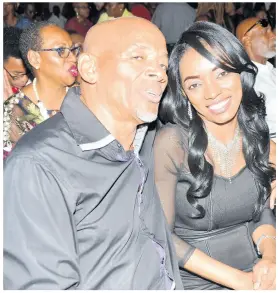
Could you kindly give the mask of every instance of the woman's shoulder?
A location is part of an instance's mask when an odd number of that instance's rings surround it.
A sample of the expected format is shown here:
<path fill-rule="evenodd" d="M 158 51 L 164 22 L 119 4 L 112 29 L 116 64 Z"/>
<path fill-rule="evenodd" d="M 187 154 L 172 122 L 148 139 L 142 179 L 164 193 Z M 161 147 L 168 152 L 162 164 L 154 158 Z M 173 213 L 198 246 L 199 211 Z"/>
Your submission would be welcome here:
<path fill-rule="evenodd" d="M 178 124 L 168 123 L 159 128 L 157 132 L 156 137 L 155 139 L 157 144 L 162 144 L 174 147 L 178 146 L 183 148 L 184 150 L 188 148 L 188 131 Z"/>
<path fill-rule="evenodd" d="M 175 124 L 168 122 L 168 123 L 163 125 L 159 127 L 157 134 L 157 136 L 174 136 L 179 138 L 182 139 L 188 138 L 188 130 L 181 126 L 182 125 Z"/>

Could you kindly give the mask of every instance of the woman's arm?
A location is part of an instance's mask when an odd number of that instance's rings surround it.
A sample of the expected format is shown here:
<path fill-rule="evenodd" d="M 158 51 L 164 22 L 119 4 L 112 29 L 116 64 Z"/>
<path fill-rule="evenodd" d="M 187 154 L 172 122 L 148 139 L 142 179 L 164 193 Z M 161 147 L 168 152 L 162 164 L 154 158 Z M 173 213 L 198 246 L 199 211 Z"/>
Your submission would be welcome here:
<path fill-rule="evenodd" d="M 196 249 L 193 253 L 189 260 L 185 263 L 184 268 L 202 277 L 210 280 L 216 283 L 235 290 L 253 290 L 252 272 L 248 273 L 244 272 L 222 263 L 212 258 L 203 252 L 198 249 Z"/>
<path fill-rule="evenodd" d="M 276 238 L 275 219 L 273 214 L 269 210 L 271 207 L 271 198 L 270 201 L 267 201 L 260 220 L 256 225 L 256 229 L 253 231 L 252 236 L 254 243 L 257 244 L 257 247 L 262 257 L 261 261 L 256 264 L 253 269 L 253 280 L 255 285 L 255 289 L 262 290 L 268 289 L 270 290 L 274 290 L 276 286 Z M 269 160 L 276 168 L 276 145 L 272 140 L 270 143 L 270 156 Z M 272 191 L 271 196 L 273 201 L 276 190 L 275 191 L 276 181 L 272 181 Z"/>

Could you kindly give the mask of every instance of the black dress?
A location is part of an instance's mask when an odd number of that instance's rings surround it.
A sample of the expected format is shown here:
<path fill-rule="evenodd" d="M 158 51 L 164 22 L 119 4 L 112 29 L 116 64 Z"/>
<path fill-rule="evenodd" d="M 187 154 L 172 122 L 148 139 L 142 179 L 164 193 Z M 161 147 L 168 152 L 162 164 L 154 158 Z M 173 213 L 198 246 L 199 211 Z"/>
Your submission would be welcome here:
<path fill-rule="evenodd" d="M 259 222 L 255 223 L 252 219 L 253 210 L 258 197 L 256 186 L 252 175 L 248 168 L 244 167 L 236 175 L 231 178 L 231 184 L 227 178 L 216 175 L 214 177 L 212 190 L 209 196 L 198 201 L 205 209 L 206 213 L 203 219 L 192 219 L 189 215 L 197 212 L 187 200 L 186 194 L 192 179 L 187 162 L 188 146 L 188 134 L 177 125 L 168 124 L 158 131 L 155 143 L 156 182 L 164 211 L 172 230 L 180 267 L 180 272 L 185 290 L 215 290 L 228 289 L 194 274 L 184 269 L 184 264 L 188 261 L 196 247 L 216 260 L 243 271 L 251 271 L 258 258 L 252 239 L 252 233 L 259 226 L 265 224 L 275 225 L 275 219 L 267 201 Z"/>

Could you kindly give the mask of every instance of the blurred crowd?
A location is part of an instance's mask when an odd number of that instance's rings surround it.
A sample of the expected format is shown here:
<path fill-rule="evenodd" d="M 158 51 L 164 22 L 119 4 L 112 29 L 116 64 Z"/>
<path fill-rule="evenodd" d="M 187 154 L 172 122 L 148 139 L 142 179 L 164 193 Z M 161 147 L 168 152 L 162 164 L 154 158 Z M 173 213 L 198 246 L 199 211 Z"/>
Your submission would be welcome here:
<path fill-rule="evenodd" d="M 40 46 L 40 31 L 44 26 L 39 23 L 47 21 L 55 24 L 56 28 L 48 35 L 49 47 L 46 51 L 56 51 L 60 56 L 68 55 L 71 49 L 75 60 L 71 60 L 67 66 L 66 74 L 70 74 L 69 80 L 62 82 L 63 86 L 78 85 L 80 80 L 76 63 L 79 52 L 82 52 L 82 45 L 87 32 L 94 25 L 108 20 L 123 17 L 135 16 L 144 18 L 154 23 L 161 31 L 165 37 L 169 54 L 182 33 L 186 30 L 196 21 L 206 21 L 213 22 L 222 26 L 238 37 L 251 57 L 254 62 L 263 63 L 271 64 L 274 68 L 268 68 L 271 72 L 266 87 L 273 93 L 272 87 L 275 86 L 275 57 L 276 3 L 234 3 L 230 2 L 224 3 L 130 3 L 87 3 L 83 2 L 69 3 L 18 3 L 4 2 L 3 7 L 4 15 L 4 101 L 26 87 L 25 96 L 32 81 L 44 71 L 29 61 L 31 55 L 27 54 L 26 47 L 30 50 L 37 50 Z M 246 41 L 245 35 L 249 27 L 253 28 L 253 23 L 243 25 L 245 34 L 237 33 L 237 29 L 241 23 L 250 19 L 255 20 L 255 28 L 263 27 L 264 35 L 260 32 L 256 34 L 260 37 L 255 37 L 255 29 L 252 30 L 252 43 Z M 48 59 L 47 72 L 44 84 L 48 84 L 50 75 L 54 79 L 56 72 L 58 81 L 63 75 L 59 70 L 58 63 L 51 69 L 51 63 Z M 61 42 L 65 39 L 64 44 L 68 44 L 68 48 L 52 49 L 55 38 Z M 48 106 L 54 109 L 51 114 L 58 112 L 61 102 L 60 98 L 60 104 L 56 102 Z M 11 142 L 7 140 L 4 144 L 8 144 L 7 151 L 21 135 L 17 135 Z M 30 92 L 30 99 L 33 103 L 34 109 L 39 100 L 37 95 L 33 98 Z M 21 134 L 34 126 L 28 125 L 24 132 L 21 128 Z M 26 36 L 24 41 L 22 35 L 23 31 Z M 70 58 L 64 58 L 66 64 Z M 269 80 L 273 81 L 269 88 Z M 7 139 L 8 135 L 8 129 L 5 134 Z M 36 120 L 43 121 L 44 117 Z M 62 89 L 60 97 L 64 95 Z M 261 76 L 266 76 L 264 71 Z M 6 120 L 7 125 L 11 122 Z"/>

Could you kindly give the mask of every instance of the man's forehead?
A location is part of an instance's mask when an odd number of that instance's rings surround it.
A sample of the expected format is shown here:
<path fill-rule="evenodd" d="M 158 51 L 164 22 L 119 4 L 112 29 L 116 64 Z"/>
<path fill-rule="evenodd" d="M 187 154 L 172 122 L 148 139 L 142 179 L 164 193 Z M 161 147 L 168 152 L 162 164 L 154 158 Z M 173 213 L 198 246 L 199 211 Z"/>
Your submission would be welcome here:
<path fill-rule="evenodd" d="M 91 47 L 95 46 L 96 50 L 101 49 L 101 48 L 106 49 L 112 46 L 119 48 L 128 47 L 136 43 L 144 43 L 150 46 L 163 46 L 166 48 L 165 40 L 161 32 L 152 24 L 146 21 L 138 20 L 137 18 L 128 20 L 128 19 L 116 21 L 112 21 L 105 24 L 105 23 L 96 26 L 95 28 L 93 27 L 86 36 L 85 45 L 90 45 L 87 47 Z M 107 41 L 103 42 L 103 38 L 104 34 L 106 36 L 106 40 Z"/>
<path fill-rule="evenodd" d="M 152 51 L 157 51 L 160 53 L 158 54 L 163 54 L 168 55 L 166 48 L 166 44 L 161 43 L 161 44 L 152 43 L 144 42 L 131 42 L 129 43 L 128 43 L 123 46 L 121 46 L 121 50 L 123 51 L 142 50 L 147 51 L 145 52 Z"/>

